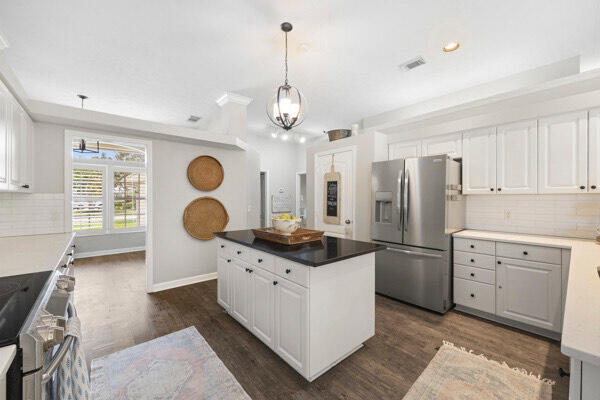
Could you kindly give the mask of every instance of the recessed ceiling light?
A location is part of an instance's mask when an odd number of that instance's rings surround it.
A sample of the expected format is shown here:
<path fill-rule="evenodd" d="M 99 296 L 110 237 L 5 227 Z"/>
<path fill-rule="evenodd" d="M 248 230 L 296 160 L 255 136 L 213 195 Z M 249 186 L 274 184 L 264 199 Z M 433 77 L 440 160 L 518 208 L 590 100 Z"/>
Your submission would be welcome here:
<path fill-rule="evenodd" d="M 272 132 L 271 135 L 272 138 L 277 138 L 278 135 L 277 132 Z"/>
<path fill-rule="evenodd" d="M 281 138 L 283 141 L 287 141 L 289 137 L 288 134 L 283 134 L 281 137 Z"/>
<path fill-rule="evenodd" d="M 449 42 L 443 46 L 442 50 L 445 52 L 450 52 L 454 51 L 458 49 L 460 45 L 458 42 Z"/>
<path fill-rule="evenodd" d="M 306 138 L 304 137 L 300 137 L 299 141 L 300 143 L 304 143 L 306 140 Z"/>

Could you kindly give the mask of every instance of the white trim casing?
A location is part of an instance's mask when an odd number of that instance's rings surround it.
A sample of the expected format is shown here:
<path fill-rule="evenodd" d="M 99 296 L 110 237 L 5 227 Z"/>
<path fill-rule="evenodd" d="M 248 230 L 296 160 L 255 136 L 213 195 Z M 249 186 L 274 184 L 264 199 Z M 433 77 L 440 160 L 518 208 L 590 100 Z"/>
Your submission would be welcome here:
<path fill-rule="evenodd" d="M 307 175 L 305 170 L 300 172 L 296 172 L 295 177 L 296 179 L 295 184 L 296 188 L 295 195 L 295 217 L 298 218 L 300 217 L 300 195 L 301 185 L 300 183 L 301 179 L 301 175 L 305 175 L 305 179 L 307 179 Z M 306 201 L 307 199 L 305 197 L 305 208 L 306 206 Z M 305 219 L 304 224 L 308 223 Z"/>
<path fill-rule="evenodd" d="M 152 290 L 149 290 L 149 292 L 155 292 L 169 289 L 188 285 L 192 284 L 206 281 L 216 279 L 218 278 L 218 272 L 215 271 L 210 273 L 198 275 L 166 282 L 158 283 L 153 285 Z"/>
<path fill-rule="evenodd" d="M 266 227 L 270 227 L 272 216 L 271 208 L 270 175 L 270 170 L 260 170 L 259 173 L 265 173 L 265 188 L 264 193 L 261 193 L 261 198 L 264 194 L 265 198 L 265 219 Z M 259 215 L 260 217 L 260 212 Z"/>
<path fill-rule="evenodd" d="M 147 248 L 144 246 L 140 246 L 138 247 L 122 248 L 116 249 L 104 250 L 85 252 L 76 252 L 74 258 L 77 259 L 92 257 L 108 255 L 120 254 L 134 252 L 143 251 Z"/>

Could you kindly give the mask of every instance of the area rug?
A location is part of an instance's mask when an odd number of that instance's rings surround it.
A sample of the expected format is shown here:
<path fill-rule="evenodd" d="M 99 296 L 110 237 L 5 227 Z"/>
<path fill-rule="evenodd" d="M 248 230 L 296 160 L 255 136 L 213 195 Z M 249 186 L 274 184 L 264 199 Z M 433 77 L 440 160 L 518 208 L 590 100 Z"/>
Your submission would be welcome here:
<path fill-rule="evenodd" d="M 227 399 L 234 400 L 250 398 L 194 326 L 193 326 L 94 360 L 91 365 L 91 383 L 94 400 L 140 400 Z"/>
<path fill-rule="evenodd" d="M 509 367 L 506 363 L 489 360 L 484 355 L 477 355 L 463 348 L 456 347 L 451 343 L 444 341 L 440 349 L 406 395 L 403 400 L 431 400 L 435 399 L 446 400 L 511 400 L 515 399 L 530 400 L 551 400 L 554 382 L 529 373 L 522 369 Z"/>

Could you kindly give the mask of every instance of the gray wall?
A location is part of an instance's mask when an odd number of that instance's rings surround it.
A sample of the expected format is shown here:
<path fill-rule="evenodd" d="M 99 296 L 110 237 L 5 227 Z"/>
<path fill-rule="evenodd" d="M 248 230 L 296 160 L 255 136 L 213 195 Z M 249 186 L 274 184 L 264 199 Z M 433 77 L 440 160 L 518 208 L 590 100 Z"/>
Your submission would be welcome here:
<path fill-rule="evenodd" d="M 100 252 L 110 250 L 115 250 L 145 247 L 145 242 L 146 232 L 130 232 L 126 233 L 119 233 L 104 235 L 82 236 L 76 237 L 77 255 L 81 255 L 84 253 Z"/>

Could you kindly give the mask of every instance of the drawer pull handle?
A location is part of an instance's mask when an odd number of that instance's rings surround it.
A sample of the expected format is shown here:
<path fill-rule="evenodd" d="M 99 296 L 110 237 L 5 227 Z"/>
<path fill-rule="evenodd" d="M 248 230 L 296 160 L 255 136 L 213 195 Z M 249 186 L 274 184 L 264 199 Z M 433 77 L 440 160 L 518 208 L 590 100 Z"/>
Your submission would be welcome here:
<path fill-rule="evenodd" d="M 501 261 L 497 261 L 497 264 L 501 264 Z"/>
<path fill-rule="evenodd" d="M 592 189 L 596 189 L 596 185 L 592 185 L 591 188 Z"/>
<path fill-rule="evenodd" d="M 231 261 L 231 259 L 227 259 L 227 262 L 230 263 Z"/>
<path fill-rule="evenodd" d="M 259 262 L 257 263 L 262 263 L 263 261 L 264 260 L 259 258 L 257 261 Z"/>
<path fill-rule="evenodd" d="M 245 268 L 245 271 L 248 272 L 250 270 L 247 268 Z"/>
<path fill-rule="evenodd" d="M 224 245 L 220 245 L 220 248 L 224 248 L 226 246 Z"/>
<path fill-rule="evenodd" d="M 248 269 L 248 272 L 251 273 L 253 272 L 253 269 Z"/>
<path fill-rule="evenodd" d="M 528 255 L 528 252 L 527 251 L 523 251 L 523 255 Z"/>
<path fill-rule="evenodd" d="M 471 261 L 472 263 L 476 261 L 474 259 L 470 259 L 470 263 Z"/>
<path fill-rule="evenodd" d="M 581 187 L 580 185 L 580 189 L 583 189 L 581 190 L 585 189 L 585 186 L 582 185 Z"/>
<path fill-rule="evenodd" d="M 288 274 L 292 271 L 289 269 L 287 269 L 285 270 L 286 274 Z"/>
<path fill-rule="evenodd" d="M 473 277 L 476 275 L 474 273 L 470 273 L 470 276 Z"/>
<path fill-rule="evenodd" d="M 475 296 L 472 292 L 470 295 L 473 299 Z"/>
<path fill-rule="evenodd" d="M 497 191 L 501 191 L 503 189 L 499 188 L 498 187 Z"/>
<path fill-rule="evenodd" d="M 474 249 L 475 247 L 472 243 L 470 246 L 471 249 Z"/>
<path fill-rule="evenodd" d="M 273 281 L 273 284 L 274 286 L 278 284 L 278 281 Z"/>
<path fill-rule="evenodd" d="M 494 188 L 490 188 L 490 191 L 494 191 Z"/>
<path fill-rule="evenodd" d="M 239 256 L 242 252 L 238 250 L 237 253 Z"/>

